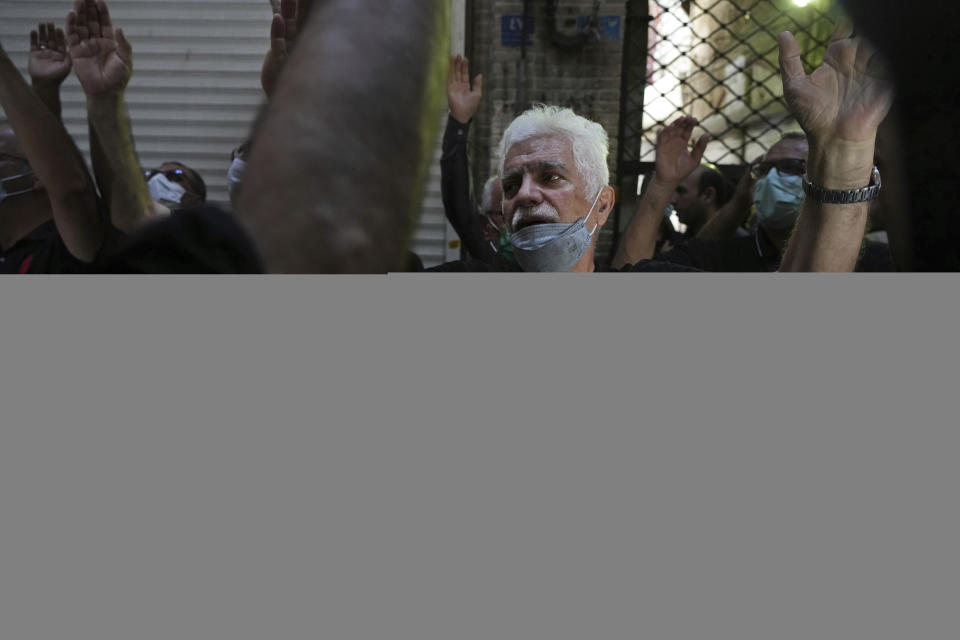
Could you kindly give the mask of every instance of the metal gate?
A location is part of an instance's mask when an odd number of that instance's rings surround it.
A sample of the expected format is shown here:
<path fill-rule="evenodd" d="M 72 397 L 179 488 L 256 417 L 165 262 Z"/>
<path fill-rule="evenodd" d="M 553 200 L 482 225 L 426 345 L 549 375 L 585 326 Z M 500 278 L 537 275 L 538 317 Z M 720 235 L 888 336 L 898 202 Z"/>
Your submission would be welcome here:
<path fill-rule="evenodd" d="M 787 110 L 779 74 L 777 34 L 787 29 L 796 36 L 808 71 L 821 63 L 837 16 L 833 0 L 629 0 L 627 4 L 619 138 L 618 183 L 622 186 L 653 170 L 657 133 L 681 114 L 699 118 L 701 128 L 713 136 L 704 157 L 732 179 L 786 132 L 800 129 Z"/>

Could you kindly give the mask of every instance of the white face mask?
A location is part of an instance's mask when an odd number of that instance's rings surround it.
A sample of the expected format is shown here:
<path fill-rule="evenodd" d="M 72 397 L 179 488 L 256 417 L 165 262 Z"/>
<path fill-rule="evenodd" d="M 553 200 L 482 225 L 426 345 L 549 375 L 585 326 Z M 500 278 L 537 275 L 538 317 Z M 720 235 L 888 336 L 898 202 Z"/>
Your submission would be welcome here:
<path fill-rule="evenodd" d="M 235 209 L 236 201 L 240 191 L 246 167 L 246 162 L 240 158 L 236 158 L 232 162 L 227 174 L 228 191 L 231 204 Z"/>
<path fill-rule="evenodd" d="M 182 199 L 186 192 L 184 187 L 173 182 L 168 179 L 162 174 L 157 174 L 148 180 L 148 186 L 152 199 L 157 202 L 164 204 L 180 204 Z"/>

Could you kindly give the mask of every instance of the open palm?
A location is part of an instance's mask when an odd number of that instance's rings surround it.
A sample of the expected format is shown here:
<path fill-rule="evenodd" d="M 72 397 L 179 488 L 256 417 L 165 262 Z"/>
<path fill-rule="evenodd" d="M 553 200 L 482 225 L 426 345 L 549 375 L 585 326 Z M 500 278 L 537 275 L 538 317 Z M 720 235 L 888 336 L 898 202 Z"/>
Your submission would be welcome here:
<path fill-rule="evenodd" d="M 451 58 L 447 89 L 448 106 L 454 119 L 465 124 L 471 120 L 478 110 L 482 94 L 483 77 L 481 73 L 474 78 L 472 89 L 469 74 L 469 60 L 461 55 Z"/>
<path fill-rule="evenodd" d="M 76 0 L 67 20 L 67 41 L 75 72 L 85 93 L 90 96 L 122 91 L 128 82 L 132 72 L 132 48 L 120 29 L 114 30 L 106 4 L 101 0 Z"/>
<path fill-rule="evenodd" d="M 870 140 L 890 108 L 893 98 L 892 86 L 885 78 L 881 60 L 872 47 L 861 38 L 852 38 L 853 26 L 848 20 L 843 19 L 838 24 L 821 65 L 808 76 L 804 72 L 798 44 L 790 32 L 780 33 L 780 63 L 785 97 L 794 116 L 806 133 L 822 138 L 829 137 L 851 142 Z"/>
<path fill-rule="evenodd" d="M 28 72 L 33 81 L 53 83 L 59 86 L 69 73 L 72 67 L 72 62 L 67 50 L 64 32 L 60 29 L 56 29 L 52 23 L 39 23 L 37 31 L 30 31 L 30 52 L 28 60 Z"/>
<path fill-rule="evenodd" d="M 694 129 L 698 123 L 697 119 L 686 116 L 682 116 L 662 129 L 658 136 L 655 161 L 655 172 L 659 179 L 667 183 L 677 183 L 681 182 L 700 165 L 706 146 L 710 139 L 708 134 L 702 134 L 692 149 L 690 147 L 690 140 Z"/>
<path fill-rule="evenodd" d="M 276 8 L 271 26 L 270 47 L 265 57 L 261 70 L 261 85 L 266 95 L 270 98 L 279 79 L 280 73 L 294 44 L 298 28 L 298 0 L 285 0 L 275 3 Z"/>

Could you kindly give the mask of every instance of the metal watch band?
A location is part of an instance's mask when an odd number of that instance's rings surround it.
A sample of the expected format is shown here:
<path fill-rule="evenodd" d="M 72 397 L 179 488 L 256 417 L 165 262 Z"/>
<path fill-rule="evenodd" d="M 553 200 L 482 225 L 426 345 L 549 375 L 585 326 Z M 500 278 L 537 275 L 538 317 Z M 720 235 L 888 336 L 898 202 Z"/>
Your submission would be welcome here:
<path fill-rule="evenodd" d="M 881 179 L 879 169 L 874 165 L 870 185 L 859 189 L 849 190 L 829 190 L 811 183 L 805 175 L 803 179 L 803 191 L 807 196 L 820 203 L 833 204 L 851 204 L 871 201 L 878 197 L 881 189 Z"/>

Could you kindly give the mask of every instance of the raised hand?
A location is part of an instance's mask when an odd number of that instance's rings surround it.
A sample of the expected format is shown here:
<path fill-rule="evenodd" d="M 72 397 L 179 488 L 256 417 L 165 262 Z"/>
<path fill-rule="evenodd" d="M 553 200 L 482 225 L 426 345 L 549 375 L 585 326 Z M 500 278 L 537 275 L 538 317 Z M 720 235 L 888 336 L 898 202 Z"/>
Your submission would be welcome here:
<path fill-rule="evenodd" d="M 749 164 L 737 184 L 732 199 L 736 202 L 745 207 L 753 203 L 753 197 L 756 184 L 756 180 L 753 176 L 752 167 L 762 161 L 763 157 L 762 155 Z"/>
<path fill-rule="evenodd" d="M 778 37 L 780 49 L 780 66 L 785 96 L 792 113 L 806 133 L 817 140 L 835 140 L 847 143 L 873 142 L 876 131 L 892 104 L 893 92 L 891 83 L 887 80 L 882 62 L 871 45 L 861 38 L 854 37 L 854 27 L 848 18 L 844 17 L 838 22 L 822 64 L 809 75 L 805 74 L 798 44 L 791 33 L 783 32 Z"/>
<path fill-rule="evenodd" d="M 679 184 L 700 165 L 706 147 L 711 135 L 705 133 L 698 140 L 691 151 L 689 142 L 694 129 L 698 122 L 695 118 L 682 116 L 662 129 L 659 135 L 656 148 L 655 175 L 659 180 L 666 184 Z"/>
<path fill-rule="evenodd" d="M 482 94 L 483 75 L 479 74 L 474 78 L 472 90 L 469 75 L 469 60 L 459 54 L 451 59 L 447 88 L 448 105 L 453 118 L 463 124 L 468 123 L 473 117 L 478 109 Z"/>
<path fill-rule="evenodd" d="M 69 74 L 72 67 L 72 62 L 67 49 L 65 36 L 63 30 L 55 27 L 53 23 L 40 23 L 37 30 L 30 33 L 30 52 L 28 60 L 28 72 L 34 84 L 48 84 L 59 86 Z"/>
<path fill-rule="evenodd" d="M 268 98 L 272 95 L 281 71 L 292 49 L 296 37 L 298 26 L 298 0 L 283 0 L 272 3 L 275 12 L 272 21 L 270 39 L 271 44 L 264 60 L 261 72 L 261 85 Z"/>
<path fill-rule="evenodd" d="M 132 48 L 121 30 L 113 28 L 107 5 L 103 0 L 74 0 L 74 10 L 69 13 L 67 20 L 67 41 L 75 72 L 86 95 L 90 97 L 122 92 L 132 73 Z"/>

